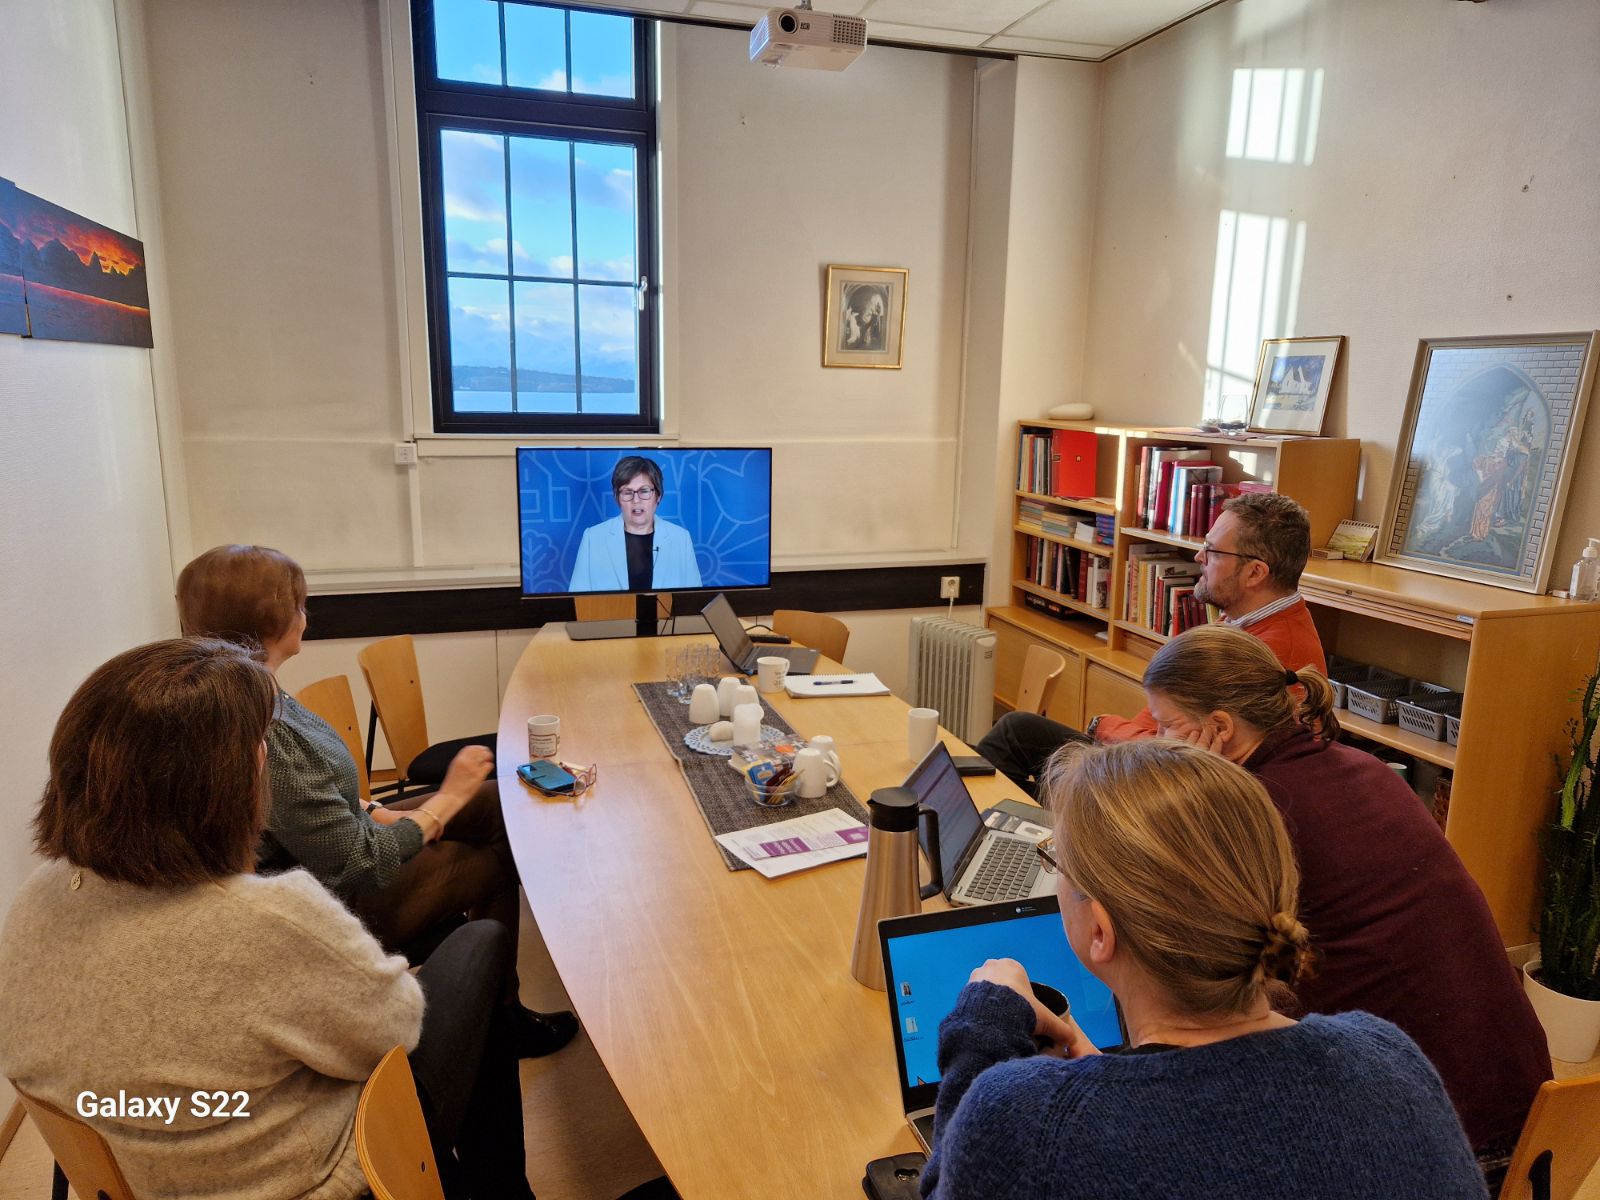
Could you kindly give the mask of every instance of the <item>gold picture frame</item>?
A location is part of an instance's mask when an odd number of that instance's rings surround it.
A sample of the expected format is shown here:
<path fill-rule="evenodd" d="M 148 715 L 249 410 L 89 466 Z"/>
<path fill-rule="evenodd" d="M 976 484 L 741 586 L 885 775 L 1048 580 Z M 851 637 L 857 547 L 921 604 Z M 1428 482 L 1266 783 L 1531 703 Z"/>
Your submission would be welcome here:
<path fill-rule="evenodd" d="M 905 268 L 857 266 L 829 264 L 826 271 L 822 366 L 831 367 L 901 369 L 903 361 L 903 346 L 909 271 Z"/>

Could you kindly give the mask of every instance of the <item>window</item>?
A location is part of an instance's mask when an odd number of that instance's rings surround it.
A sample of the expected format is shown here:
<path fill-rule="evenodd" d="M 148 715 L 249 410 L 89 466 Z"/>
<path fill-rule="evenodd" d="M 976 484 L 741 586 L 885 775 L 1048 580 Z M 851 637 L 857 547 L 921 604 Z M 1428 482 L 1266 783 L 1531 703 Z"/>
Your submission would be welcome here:
<path fill-rule="evenodd" d="M 654 125 L 648 21 L 510 0 L 415 0 L 413 6 L 435 430 L 439 432 L 656 432 L 659 424 L 654 382 L 655 299 L 651 288 Z"/>

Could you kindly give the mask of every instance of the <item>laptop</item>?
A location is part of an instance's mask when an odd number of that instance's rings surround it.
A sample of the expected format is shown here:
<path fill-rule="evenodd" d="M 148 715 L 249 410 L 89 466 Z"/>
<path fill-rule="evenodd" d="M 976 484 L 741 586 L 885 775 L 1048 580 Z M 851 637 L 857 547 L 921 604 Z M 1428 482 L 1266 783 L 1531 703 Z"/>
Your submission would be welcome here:
<path fill-rule="evenodd" d="M 1020 820 L 1011 811 L 991 810 L 987 818 L 981 816 L 945 745 L 938 741 L 902 785 L 916 793 L 919 804 L 935 813 L 936 821 L 919 822 L 920 844 L 948 899 L 954 905 L 974 905 L 1046 895 L 1054 891 L 1054 877 L 1043 870 L 1034 847 L 1050 834 L 1045 810 L 1038 810 L 1037 823 Z"/>
<path fill-rule="evenodd" d="M 1120 1009 L 1108 987 L 1079 964 L 1067 941 L 1055 895 L 1019 901 L 920 914 L 880 921 L 878 927 L 894 1040 L 897 1072 L 907 1121 L 925 1151 L 932 1153 L 934 1109 L 939 1081 L 937 1046 L 940 1021 L 951 1011 L 972 970 L 987 959 L 1006 957 L 1020 961 L 1033 981 L 1053 985 L 1067 997 L 1072 1018 L 1099 1049 L 1112 1050 L 1126 1044 L 1126 1029 Z"/>
<path fill-rule="evenodd" d="M 758 647 L 753 643 L 724 595 L 720 593 L 701 611 L 724 654 L 740 672 L 748 675 L 756 672 L 758 658 L 771 656 L 785 658 L 789 661 L 791 673 L 810 674 L 821 654 L 816 649 L 763 645 Z"/>

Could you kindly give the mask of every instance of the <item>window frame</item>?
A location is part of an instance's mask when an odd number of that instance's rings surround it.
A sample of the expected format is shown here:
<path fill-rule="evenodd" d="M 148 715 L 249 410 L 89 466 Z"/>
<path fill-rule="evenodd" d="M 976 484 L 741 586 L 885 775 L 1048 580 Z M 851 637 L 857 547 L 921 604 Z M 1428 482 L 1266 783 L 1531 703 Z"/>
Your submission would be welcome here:
<path fill-rule="evenodd" d="M 659 183 L 656 86 L 653 21 L 632 15 L 634 94 L 632 98 L 592 96 L 438 78 L 431 0 L 411 0 L 419 175 L 433 429 L 437 434 L 596 434 L 659 435 L 661 426 L 658 368 L 660 349 L 658 240 L 655 219 Z M 449 335 L 449 274 L 445 254 L 441 132 L 448 129 L 512 136 L 609 143 L 634 147 L 638 161 L 636 207 L 637 277 L 632 285 L 600 283 L 630 289 L 638 306 L 638 413 L 456 412 Z M 578 388 L 581 396 L 581 325 L 575 318 L 574 332 Z M 571 11 L 599 11 L 539 0 L 540 6 Z M 501 71 L 505 73 L 505 26 L 501 8 Z M 506 278 L 512 286 L 520 279 L 508 262 Z M 575 260 L 572 287 L 591 286 L 579 281 Z M 572 221 L 577 222 L 576 194 L 572 195 Z M 567 49 L 570 81 L 570 19 Z M 502 5 L 533 0 L 501 0 Z"/>

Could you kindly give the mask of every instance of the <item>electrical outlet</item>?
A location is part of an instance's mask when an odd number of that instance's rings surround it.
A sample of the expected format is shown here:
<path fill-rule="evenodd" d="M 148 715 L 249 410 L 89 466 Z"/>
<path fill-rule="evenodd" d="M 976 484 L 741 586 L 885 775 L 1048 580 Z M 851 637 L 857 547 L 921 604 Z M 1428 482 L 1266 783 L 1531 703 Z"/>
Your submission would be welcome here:
<path fill-rule="evenodd" d="M 940 600 L 953 600 L 959 598 L 960 590 L 960 576 L 942 576 L 940 582 Z"/>
<path fill-rule="evenodd" d="M 413 442 L 400 442 L 394 444 L 394 461 L 396 465 L 405 466 L 415 466 L 418 461 L 417 445 Z"/>

